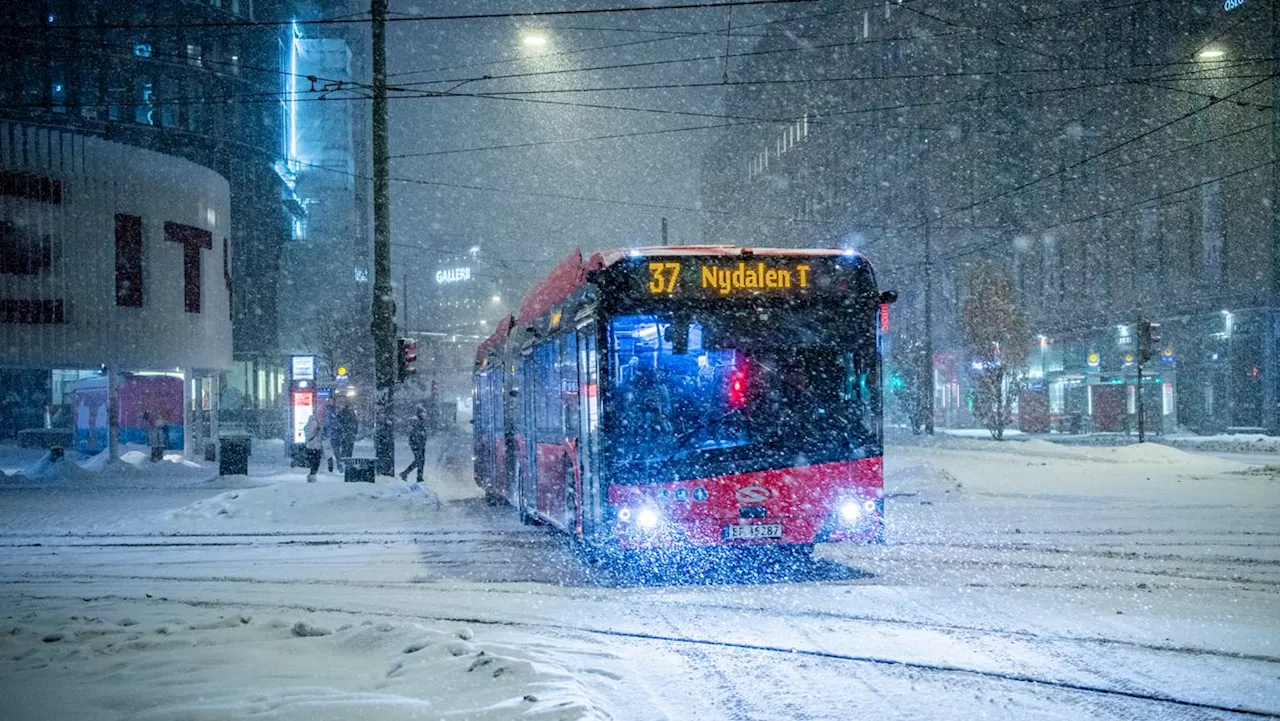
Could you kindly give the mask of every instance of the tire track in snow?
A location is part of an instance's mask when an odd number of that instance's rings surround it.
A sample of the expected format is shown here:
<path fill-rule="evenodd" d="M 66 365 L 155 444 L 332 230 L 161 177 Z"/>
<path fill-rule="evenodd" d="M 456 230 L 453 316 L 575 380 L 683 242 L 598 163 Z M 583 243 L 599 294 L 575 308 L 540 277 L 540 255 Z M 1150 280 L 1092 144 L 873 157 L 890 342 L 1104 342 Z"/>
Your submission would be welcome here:
<path fill-rule="evenodd" d="M 443 622 L 543 630 L 558 633 L 588 634 L 597 636 L 757 653 L 773 657 L 822 659 L 956 677 L 964 677 L 1031 686 L 1065 692 L 1179 708 L 1231 714 L 1252 718 L 1280 719 L 1280 710 L 1276 711 L 1195 701 L 1162 694 L 1112 688 L 1060 679 L 1042 678 L 1028 674 L 977 669 L 958 665 L 910 661 L 879 656 L 846 654 L 815 649 L 794 648 L 683 636 L 599 628 L 548 622 L 499 620 L 465 616 L 435 615 L 369 610 L 294 603 L 214 600 L 203 598 L 185 599 L 166 596 L 136 595 L 112 593 L 87 597 L 60 595 L 24 595 L 31 600 L 50 599 L 64 600 L 78 598 L 86 602 L 106 600 L 163 603 L 179 603 L 195 607 L 245 607 L 281 610 L 381 616 Z"/>
<path fill-rule="evenodd" d="M 1037 643 L 1060 643 L 1123 648 L 1149 652 L 1219 658 L 1226 660 L 1252 661 L 1280 665 L 1280 656 L 1265 655 L 1198 647 L 1154 644 L 1101 637 L 1048 634 L 961 624 L 953 624 L 866 614 L 855 614 L 816 609 L 795 610 L 791 608 L 750 606 L 701 599 L 689 601 L 665 598 L 662 604 L 699 611 L 712 609 L 779 618 L 826 620 L 880 626 L 884 625 L 968 636 L 972 639 L 991 637 Z M 457 588 L 442 589 L 416 581 L 380 582 L 340 580 L 273 580 L 231 575 L 203 576 L 185 576 L 79 573 L 21 573 L 10 575 L 8 581 L 0 577 L 0 587 L 30 585 L 68 581 L 93 586 L 104 580 L 191 583 L 243 584 L 257 586 L 329 586 L 373 590 L 411 590 L 416 593 L 457 593 Z M 485 584 L 484 592 L 489 595 L 508 594 L 520 597 L 539 595 L 562 600 L 597 600 L 597 595 L 592 590 L 561 592 L 564 587 L 554 586 L 556 593 L 522 585 L 519 589 L 496 588 Z"/>

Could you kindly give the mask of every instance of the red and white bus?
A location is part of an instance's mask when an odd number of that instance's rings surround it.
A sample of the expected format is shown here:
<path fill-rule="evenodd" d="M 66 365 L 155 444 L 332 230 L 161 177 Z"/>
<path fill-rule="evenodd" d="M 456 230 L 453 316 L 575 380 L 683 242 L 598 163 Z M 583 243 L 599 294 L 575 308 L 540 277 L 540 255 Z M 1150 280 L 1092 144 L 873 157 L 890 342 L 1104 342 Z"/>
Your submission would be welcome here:
<path fill-rule="evenodd" d="M 559 264 L 478 349 L 474 376 L 475 478 L 490 500 L 509 502 L 526 522 L 548 523 L 587 547 L 611 549 L 771 545 L 807 554 L 817 542 L 877 542 L 883 534 L 882 423 L 878 321 L 881 307 L 895 296 L 878 290 L 870 263 L 849 251 L 697 246 L 603 251 L 586 258 L 578 252 Z"/>

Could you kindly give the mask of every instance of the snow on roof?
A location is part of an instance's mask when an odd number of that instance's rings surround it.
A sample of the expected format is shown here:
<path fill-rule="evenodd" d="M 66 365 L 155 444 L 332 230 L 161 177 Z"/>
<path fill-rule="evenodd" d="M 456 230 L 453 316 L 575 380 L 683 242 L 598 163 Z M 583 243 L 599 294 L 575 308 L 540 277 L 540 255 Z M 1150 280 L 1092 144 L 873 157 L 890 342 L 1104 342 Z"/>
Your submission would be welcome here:
<path fill-rule="evenodd" d="M 509 335 L 514 323 L 512 316 L 508 314 L 502 318 L 499 322 L 495 331 L 478 346 L 476 354 L 476 358 L 477 362 L 494 349 L 500 346 L 506 339 Z"/>
<path fill-rule="evenodd" d="M 855 251 L 835 248 L 786 248 L 725 245 L 687 245 L 683 246 L 652 246 L 624 249 L 611 249 L 599 252 L 592 256 L 592 261 L 598 262 L 600 267 L 608 267 L 628 257 L 663 257 L 718 256 L 727 257 L 750 256 L 782 257 L 791 256 L 853 256 L 865 260 L 865 257 Z"/>

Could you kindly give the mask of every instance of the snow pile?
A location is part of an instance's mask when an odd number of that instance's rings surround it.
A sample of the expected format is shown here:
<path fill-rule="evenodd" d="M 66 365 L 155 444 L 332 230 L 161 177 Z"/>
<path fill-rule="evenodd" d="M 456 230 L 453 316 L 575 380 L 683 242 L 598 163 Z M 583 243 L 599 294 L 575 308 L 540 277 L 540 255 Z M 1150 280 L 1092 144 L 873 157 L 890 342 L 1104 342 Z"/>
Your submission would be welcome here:
<path fill-rule="evenodd" d="M 38 461 L 47 454 L 47 450 L 41 449 L 24 447 L 11 443 L 0 442 L 0 478 L 20 473 Z"/>
<path fill-rule="evenodd" d="M 120 458 L 114 463 L 108 462 L 108 451 L 103 451 L 81 463 L 76 462 L 71 455 L 65 455 L 55 461 L 47 451 L 36 461 L 18 472 L 7 476 L 0 475 L 4 482 L 16 484 L 27 483 L 47 484 L 68 483 L 118 484 L 131 485 L 141 484 L 167 486 L 209 478 L 216 470 L 185 459 L 180 453 L 168 452 L 160 462 L 151 462 L 149 449 L 135 445 L 122 445 L 120 449 Z"/>
<path fill-rule="evenodd" d="M 51 459 L 51 454 L 47 452 L 38 461 L 19 472 L 7 477 L 6 481 L 16 483 L 27 481 L 47 482 L 66 481 L 80 479 L 94 476 L 93 472 L 86 470 L 65 456 L 55 461 Z"/>
<path fill-rule="evenodd" d="M 1162 497 L 1177 497 L 1188 503 L 1225 503 L 1228 496 L 1259 502 L 1275 498 L 1268 487 L 1252 481 L 1225 485 L 1220 481 L 1225 474 L 1242 475 L 1250 468 L 1247 464 L 1215 457 L 1191 453 L 1157 443 L 1134 444 L 1120 447 L 1066 446 L 1038 439 L 1012 443 L 956 444 L 957 439 L 940 446 L 888 448 L 885 457 L 885 497 L 904 497 L 914 504 L 929 505 L 940 500 L 958 501 L 963 496 L 989 500 L 1002 496 L 1048 499 L 1075 498 L 1149 500 Z"/>
<path fill-rule="evenodd" d="M 345 483 L 332 476 L 327 476 L 318 483 L 305 483 L 302 479 L 228 491 L 171 511 L 168 515 L 173 521 L 196 520 L 231 521 L 299 526 L 318 526 L 328 528 L 343 525 L 369 525 L 404 519 L 420 518 L 441 508 L 440 498 L 432 490 L 387 477 L 380 477 L 377 483 Z"/>
<path fill-rule="evenodd" d="M 571 720 L 610 718 L 591 692 L 567 671 L 531 657 L 526 650 L 479 640 L 470 629 L 448 625 L 335 617 L 258 616 L 240 609 L 197 609 L 175 605 L 138 607 L 123 616 L 119 607 L 99 616 L 78 614 L 63 622 L 50 622 L 48 613 L 8 620 L 0 639 L 0 696 L 11 719 L 75 718 L 204 721 L 253 717 L 277 720 L 462 718 L 479 721 L 519 718 Z"/>
<path fill-rule="evenodd" d="M 1099 460 L 1110 460 L 1121 463 L 1144 464 L 1158 467 L 1173 465 L 1187 469 L 1204 467 L 1215 471 L 1226 472 L 1234 470 L 1243 470 L 1243 465 L 1233 461 L 1189 453 L 1170 446 L 1157 443 L 1145 443 L 1111 448 L 1093 449 L 1091 455 Z"/>
<path fill-rule="evenodd" d="M 1199 451 L 1241 453 L 1280 453 L 1280 436 L 1256 434 L 1221 434 L 1206 436 L 1165 436 L 1161 442 L 1177 447 L 1191 448 Z"/>

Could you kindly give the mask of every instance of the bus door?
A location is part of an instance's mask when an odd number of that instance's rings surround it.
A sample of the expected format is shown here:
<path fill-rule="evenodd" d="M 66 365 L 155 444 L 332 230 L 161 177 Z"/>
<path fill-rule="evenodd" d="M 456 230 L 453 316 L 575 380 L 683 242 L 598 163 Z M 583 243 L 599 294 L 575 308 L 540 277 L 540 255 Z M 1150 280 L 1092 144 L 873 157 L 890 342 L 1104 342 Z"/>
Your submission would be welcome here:
<path fill-rule="evenodd" d="M 534 349 L 528 349 L 522 355 L 519 362 L 520 389 L 517 398 L 519 414 L 515 425 L 513 483 L 514 487 L 513 504 L 523 514 L 527 509 L 535 508 L 537 432 L 535 414 L 536 399 L 541 395 Z"/>
<path fill-rule="evenodd" d="M 573 525 L 568 509 L 577 502 L 569 496 L 575 487 L 578 414 L 578 380 L 576 350 L 576 333 L 570 332 L 552 336 L 534 350 L 533 362 L 536 368 L 537 390 L 531 389 L 529 395 L 535 396 L 534 408 L 536 439 L 534 483 L 537 511 L 545 518 L 567 532 Z"/>
<path fill-rule="evenodd" d="M 578 502 L 570 505 L 570 511 L 574 514 L 572 531 L 577 535 L 592 535 L 599 526 L 601 520 L 602 508 L 597 460 L 599 451 L 599 377 L 597 347 L 597 325 L 592 321 L 577 327 L 577 365 L 579 394 L 577 460 L 576 469 L 577 475 L 574 496 Z"/>
<path fill-rule="evenodd" d="M 517 405 L 519 377 L 514 368 L 504 356 L 500 361 L 504 364 L 500 370 L 499 397 L 496 401 L 502 409 L 500 423 L 497 429 L 499 448 L 497 483 L 507 501 L 514 506 L 518 497 L 514 482 L 518 452 L 516 444 L 516 423 L 519 416 Z"/>

